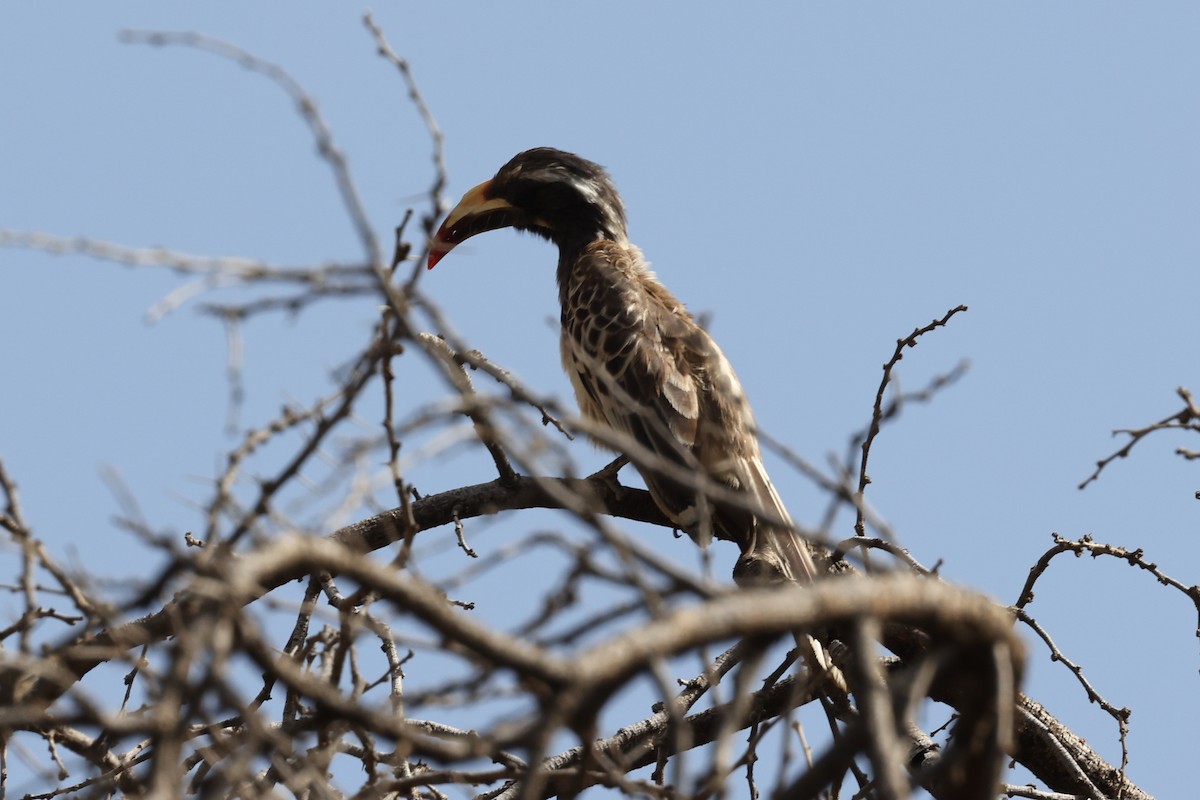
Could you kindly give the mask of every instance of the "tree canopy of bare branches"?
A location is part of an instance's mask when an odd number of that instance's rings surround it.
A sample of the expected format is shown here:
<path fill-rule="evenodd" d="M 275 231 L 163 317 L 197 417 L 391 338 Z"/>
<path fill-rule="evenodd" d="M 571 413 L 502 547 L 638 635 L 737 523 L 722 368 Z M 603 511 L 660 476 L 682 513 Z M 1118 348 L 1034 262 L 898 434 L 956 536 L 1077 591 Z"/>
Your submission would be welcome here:
<path fill-rule="evenodd" d="M 0 459 L 0 522 L 15 558 L 6 587 L 17 609 L 0 623 L 0 732 L 5 780 L 21 772 L 30 797 L 171 797 L 536 798 L 602 791 L 638 797 L 907 797 L 920 790 L 939 798 L 1148 797 L 1125 772 L 1129 710 L 1108 701 L 1030 612 L 1035 590 L 1061 553 L 1122 560 L 1200 607 L 1200 590 L 1144 553 L 1092 540 L 1059 537 L 1034 566 L 1013 606 L 943 580 L 909 551 L 870 500 L 870 455 L 906 406 L 930 402 L 967 372 L 960 363 L 917 390 L 900 391 L 894 379 L 902 358 L 919 354 L 926 337 L 950 336 L 966 305 L 940 309 L 894 341 L 863 429 L 833 469 L 821 469 L 779 445 L 775 448 L 828 499 L 823 522 L 808 532 L 830 572 L 814 585 L 737 590 L 691 552 L 624 465 L 671 471 L 635 445 L 594 426 L 458 337 L 449 318 L 422 289 L 423 245 L 445 209 L 446 162 L 441 132 L 408 64 L 368 14 L 365 33 L 427 127 L 430 149 L 412 160 L 434 166 L 428 191 L 385 237 L 371 223 L 345 153 L 316 101 L 285 68 L 224 41 L 193 33 L 125 32 L 130 44 L 197 49 L 239 65 L 289 98 L 329 173 L 361 252 L 338 262 L 294 266 L 29 231 L 0 230 L 0 244 L 173 273 L 180 281 L 150 312 L 156 319 L 189 304 L 220 321 L 228 335 L 229 422 L 238 437 L 205 490 L 198 525 L 180 535 L 149 524 L 116 478 L 122 528 L 159 559 L 152 575 L 116 586 L 48 548 L 20 502 L 18 471 Z M 291 401 L 272 418 L 241 423 L 242 337 L 250 322 L 282 312 L 299 316 L 338 300 L 372 304 L 379 313 L 354 352 L 344 354 L 327 392 Z M 1021 686 L 1029 658 L 1048 653 L 1114 721 L 1123 757 L 1112 765 Z M 1085 486 L 1150 435 L 1164 430 L 1200 433 L 1200 413 L 1187 389 L 1178 390 L 1184 409 L 1150 426 L 1127 430 L 1123 447 L 1099 462 Z M 423 465 L 451 455 L 471 461 L 474 478 L 435 488 L 418 485 Z M 573 469 L 583 433 L 623 454 L 609 466 L 585 475 Z M 796 656 L 797 634 L 815 636 L 833 661 L 823 670 Z M 673 476 L 711 498 L 722 489 L 686 473 Z M 1008 784 L 1017 763 L 1037 784 Z"/>

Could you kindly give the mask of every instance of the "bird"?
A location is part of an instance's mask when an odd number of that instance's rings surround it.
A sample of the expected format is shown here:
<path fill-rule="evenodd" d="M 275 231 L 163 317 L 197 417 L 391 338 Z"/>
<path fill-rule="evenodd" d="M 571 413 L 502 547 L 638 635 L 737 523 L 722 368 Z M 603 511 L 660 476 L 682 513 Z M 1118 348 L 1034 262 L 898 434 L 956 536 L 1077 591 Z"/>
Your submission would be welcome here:
<path fill-rule="evenodd" d="M 545 146 L 518 153 L 489 179 L 468 190 L 437 230 L 430 243 L 427 265 L 430 270 L 456 246 L 477 234 L 504 228 L 533 233 L 557 245 L 559 253 L 556 276 L 561 307 L 560 355 L 585 420 L 631 438 L 673 470 L 647 460 L 632 459 L 659 510 L 678 528 L 703 545 L 713 535 L 736 542 L 742 550 L 732 574 L 739 586 L 812 582 L 817 575 L 810 548 L 797 531 L 764 466 L 753 411 L 734 369 L 716 342 L 654 274 L 638 248 L 629 241 L 624 205 L 604 167 L 571 153 Z M 728 491 L 702 497 L 693 481 L 681 479 L 699 472 Z"/>

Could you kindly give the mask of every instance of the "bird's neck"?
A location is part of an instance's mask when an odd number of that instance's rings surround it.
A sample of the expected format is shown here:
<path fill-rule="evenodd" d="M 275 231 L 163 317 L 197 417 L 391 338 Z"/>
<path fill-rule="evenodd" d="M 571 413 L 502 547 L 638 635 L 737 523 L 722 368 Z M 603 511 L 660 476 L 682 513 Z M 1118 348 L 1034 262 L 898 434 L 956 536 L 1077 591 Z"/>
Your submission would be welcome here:
<path fill-rule="evenodd" d="M 575 266 L 583 254 L 585 245 L 578 247 L 567 247 L 560 244 L 559 249 L 559 256 L 556 273 L 556 280 L 559 291 L 560 303 L 565 304 Z"/>
<path fill-rule="evenodd" d="M 620 247 L 629 247 L 629 241 L 623 236 L 616 236 L 603 232 L 599 232 L 579 239 L 564 239 L 558 240 L 559 256 L 556 274 L 560 295 L 560 300 L 564 298 L 578 269 L 578 265 L 589 249 L 601 243 L 610 243 Z"/>
<path fill-rule="evenodd" d="M 614 292 L 624 296 L 629 289 L 645 290 L 630 286 L 631 281 L 641 287 L 656 288 L 672 301 L 668 304 L 683 310 L 682 304 L 672 298 L 654 279 L 639 249 L 624 238 L 596 237 L 586 244 L 576 247 L 560 247 L 556 276 L 560 302 L 565 309 L 572 296 L 578 294 L 581 286 L 586 285 L 588 296 L 611 296 Z"/>

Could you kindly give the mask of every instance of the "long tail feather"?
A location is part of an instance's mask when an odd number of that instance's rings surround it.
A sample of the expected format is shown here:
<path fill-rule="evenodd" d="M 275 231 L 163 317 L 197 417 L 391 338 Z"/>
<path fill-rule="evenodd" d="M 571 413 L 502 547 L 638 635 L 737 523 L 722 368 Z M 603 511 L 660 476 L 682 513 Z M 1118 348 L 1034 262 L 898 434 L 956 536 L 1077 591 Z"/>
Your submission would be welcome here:
<path fill-rule="evenodd" d="M 758 582 L 769 578 L 772 571 L 778 570 L 784 579 L 800 583 L 811 583 L 816 577 L 816 570 L 809 547 L 791 526 L 791 518 L 770 479 L 760 458 L 752 458 L 747 464 L 750 481 L 749 488 L 769 515 L 787 523 L 789 527 L 783 527 L 767 522 L 757 524 L 750 545 L 743 557 L 746 564 L 742 571 L 748 582 Z"/>

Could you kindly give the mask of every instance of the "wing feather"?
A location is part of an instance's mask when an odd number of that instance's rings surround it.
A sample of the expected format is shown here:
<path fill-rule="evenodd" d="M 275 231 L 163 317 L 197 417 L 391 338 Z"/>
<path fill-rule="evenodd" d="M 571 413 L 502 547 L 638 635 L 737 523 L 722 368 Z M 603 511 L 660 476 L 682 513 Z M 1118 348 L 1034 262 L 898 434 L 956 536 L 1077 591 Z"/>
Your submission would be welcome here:
<path fill-rule="evenodd" d="M 769 517 L 790 524 L 790 518 L 762 463 L 751 410 L 733 368 L 708 333 L 698 326 L 684 306 L 647 271 L 636 248 L 611 242 L 595 242 L 586 249 L 563 286 L 562 348 L 564 365 L 573 382 L 583 412 L 595 420 L 630 435 L 661 458 L 689 469 L 700 468 L 732 489 L 753 495 Z M 714 504 L 713 533 L 738 542 L 744 550 L 771 548 L 785 565 L 779 568 L 791 580 L 811 581 L 814 571 L 807 546 L 790 528 L 758 523 L 755 515 L 739 507 Z M 657 504 L 678 526 L 698 536 L 695 491 L 650 468 L 638 468 Z"/>

